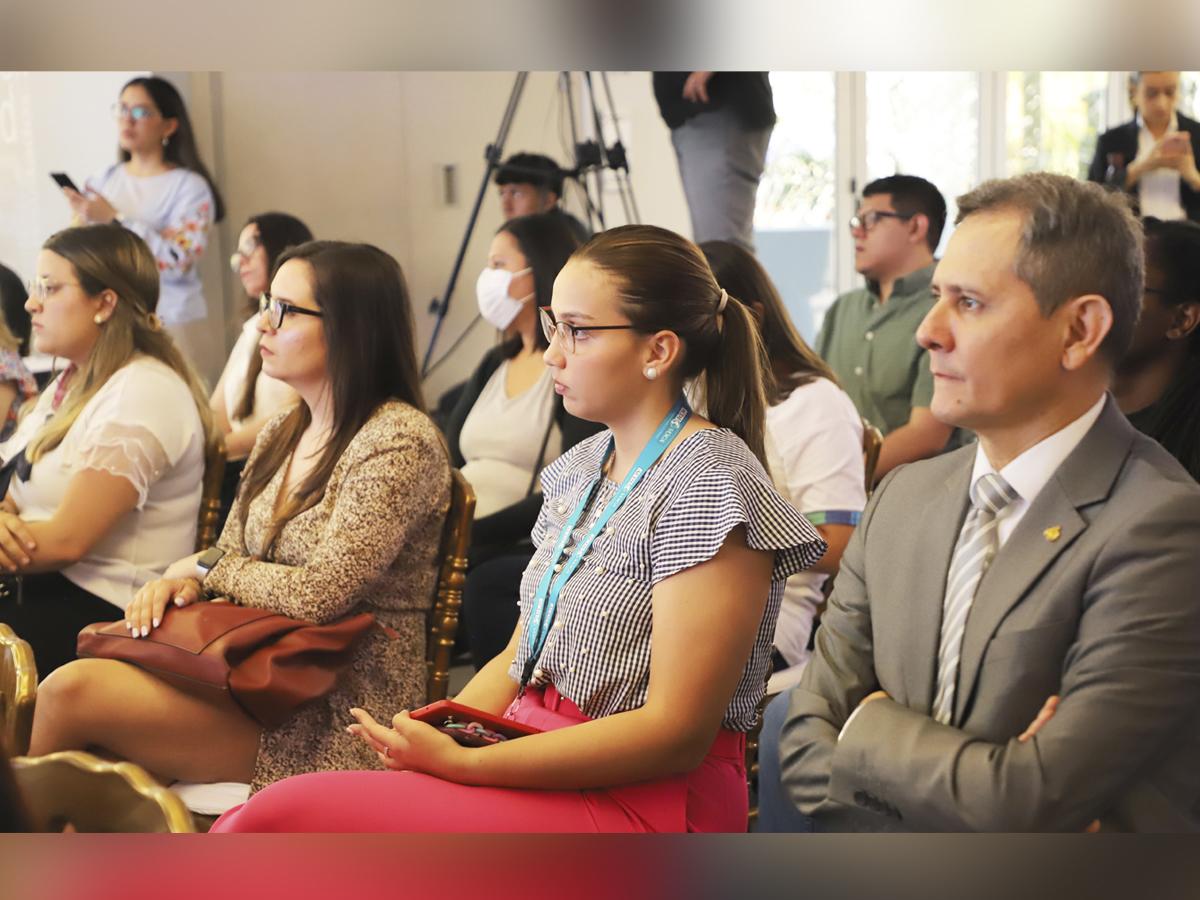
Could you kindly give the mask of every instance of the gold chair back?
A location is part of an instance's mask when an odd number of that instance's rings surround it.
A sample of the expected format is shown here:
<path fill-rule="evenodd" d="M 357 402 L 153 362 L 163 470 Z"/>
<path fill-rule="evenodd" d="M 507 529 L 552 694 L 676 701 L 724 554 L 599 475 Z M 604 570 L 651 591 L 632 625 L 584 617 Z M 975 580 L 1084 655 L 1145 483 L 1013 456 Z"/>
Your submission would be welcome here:
<path fill-rule="evenodd" d="M 8 625 L 0 623 L 0 741 L 9 754 L 16 756 L 25 754 L 28 750 L 31 733 L 38 680 L 34 655 L 30 644 L 18 637 Z"/>
<path fill-rule="evenodd" d="M 37 827 L 58 832 L 68 825 L 81 832 L 192 833 L 195 829 L 191 814 L 179 797 L 153 780 L 141 767 L 129 762 L 108 762 L 83 751 L 62 751 L 39 757 L 18 757 L 12 760 L 15 778 Z"/>
<path fill-rule="evenodd" d="M 871 497 L 874 489 L 875 473 L 877 466 L 883 439 L 881 431 L 864 418 L 862 422 L 863 428 L 863 446 L 864 476 L 867 499 Z"/>
<path fill-rule="evenodd" d="M 201 551 L 214 546 L 219 536 L 218 532 L 221 492 L 226 461 L 224 440 L 219 437 L 207 448 L 202 494 L 198 520 L 195 550 Z"/>
<path fill-rule="evenodd" d="M 452 469 L 451 501 L 444 527 L 439 556 L 440 560 L 435 602 L 430 612 L 427 646 L 427 702 L 445 699 L 448 691 L 449 674 L 457 630 L 468 561 L 467 557 L 476 500 L 474 490 L 458 469 Z"/>

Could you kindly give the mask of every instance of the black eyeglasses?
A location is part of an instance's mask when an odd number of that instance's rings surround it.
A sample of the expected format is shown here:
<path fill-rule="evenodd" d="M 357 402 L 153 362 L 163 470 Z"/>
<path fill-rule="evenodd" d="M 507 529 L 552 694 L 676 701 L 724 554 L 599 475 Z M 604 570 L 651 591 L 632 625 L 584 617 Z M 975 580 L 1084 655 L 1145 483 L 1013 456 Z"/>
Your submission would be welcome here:
<path fill-rule="evenodd" d="M 551 307 L 539 307 L 539 317 L 543 332 L 548 342 L 552 343 L 556 335 L 565 352 L 575 354 L 577 337 L 581 333 L 595 331 L 618 330 L 637 330 L 633 324 L 617 325 L 598 325 L 578 326 L 556 320 Z"/>
<path fill-rule="evenodd" d="M 858 230 L 871 231 L 881 218 L 893 218 L 904 220 L 912 218 L 915 213 L 905 214 L 891 211 L 873 210 L 867 210 L 850 218 L 848 225 L 852 232 Z"/>
<path fill-rule="evenodd" d="M 287 314 L 292 313 L 312 316 L 320 318 L 324 316 L 321 311 L 304 308 L 275 298 L 268 292 L 264 292 L 259 298 L 259 311 L 261 316 L 265 312 L 268 316 L 268 323 L 274 331 L 280 328 Z"/>

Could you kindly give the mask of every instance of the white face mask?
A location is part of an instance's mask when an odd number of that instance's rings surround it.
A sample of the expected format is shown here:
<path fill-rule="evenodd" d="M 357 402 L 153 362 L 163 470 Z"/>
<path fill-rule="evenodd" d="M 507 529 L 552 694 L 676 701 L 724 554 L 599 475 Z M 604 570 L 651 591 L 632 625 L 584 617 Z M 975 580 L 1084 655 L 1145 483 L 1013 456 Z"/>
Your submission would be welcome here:
<path fill-rule="evenodd" d="M 485 268 L 480 274 L 476 284 L 477 300 L 481 316 L 491 325 L 501 331 L 507 329 L 521 311 L 526 301 L 533 297 L 532 293 L 518 300 L 509 296 L 511 282 L 516 277 L 528 273 L 533 270 L 528 267 L 517 272 L 496 268 Z"/>

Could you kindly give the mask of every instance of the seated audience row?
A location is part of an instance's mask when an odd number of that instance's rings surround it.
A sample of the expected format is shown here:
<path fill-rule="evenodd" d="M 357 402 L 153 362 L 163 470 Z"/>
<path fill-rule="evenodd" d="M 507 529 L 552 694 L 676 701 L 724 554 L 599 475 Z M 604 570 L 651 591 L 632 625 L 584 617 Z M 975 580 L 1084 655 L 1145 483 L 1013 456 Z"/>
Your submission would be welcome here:
<path fill-rule="evenodd" d="M 1191 791 L 1179 750 L 1156 750 L 1167 731 L 1200 743 L 1188 690 L 1195 673 L 1162 642 L 1194 625 L 1173 598 L 1188 577 L 1183 545 L 1200 535 L 1196 484 L 1160 447 L 1129 430 L 1117 404 L 1185 461 L 1195 462 L 1196 226 L 1146 220 L 1145 279 L 1137 223 L 1113 197 L 1067 178 L 1039 175 L 988 183 L 959 199 L 959 227 L 934 272 L 929 212 L 908 211 L 907 190 L 937 206 L 918 179 L 873 185 L 854 226 L 860 255 L 929 249 L 930 307 L 919 319 L 912 385 L 931 379 L 929 407 L 911 406 L 905 433 L 923 409 L 947 430 L 971 428 L 981 443 L 887 476 L 863 514 L 862 420 L 832 370 L 798 337 L 768 276 L 746 250 L 717 241 L 698 247 L 660 228 L 613 228 L 581 247 L 556 216 L 515 218 L 498 232 L 477 287 L 481 313 L 509 339 L 484 359 L 449 424 L 450 458 L 421 405 L 408 297 L 396 261 L 368 246 L 316 241 L 279 253 L 305 226 L 290 217 L 251 219 L 236 256 L 248 292 L 279 258 L 240 359 L 228 366 L 247 396 L 269 377 L 299 398 L 258 430 L 217 549 L 153 561 L 132 556 L 194 531 L 205 442 L 215 434 L 196 379 L 154 317 L 145 244 L 117 225 L 74 228 L 47 241 L 30 302 L 37 345 L 72 361 L 1 450 L 11 482 L 0 521 L 0 565 L 20 573 L 1 612 L 53 668 L 73 657 L 76 626 L 48 620 L 125 608 L 130 633 L 146 637 L 174 607 L 220 598 L 322 622 L 370 609 L 396 636 L 369 635 L 337 689 L 266 732 L 229 699 L 214 701 L 120 662 L 83 659 L 52 672 L 40 689 L 33 752 L 93 746 L 142 763 L 164 778 L 276 784 L 224 818 L 217 830 L 737 830 L 746 813 L 741 734 L 753 727 L 766 673 L 775 692 L 763 734 L 763 825 L 780 828 L 1173 828 L 1193 825 L 1184 807 L 1149 810 L 1136 785 L 1151 778 Z M 425 629 L 452 461 L 461 463 L 481 496 L 468 597 L 486 597 L 478 623 L 502 610 L 512 636 L 456 699 L 550 732 L 470 751 L 400 711 L 423 700 Z M 1074 758 L 1101 708 L 1117 710 L 1125 774 L 1119 783 Z M 146 408 L 147 390 L 184 392 L 162 406 L 189 423 L 170 436 Z M 813 662 L 807 660 L 813 613 L 847 549 Z M 106 517 L 80 524 L 79 497 L 107 493 Z M 235 446 L 227 390 L 221 383 L 212 402 Z M 1121 694 L 1174 697 L 1175 718 Z M 854 333 L 849 301 L 822 333 Z M 867 314 L 897 301 L 895 269 Z M 996 647 L 1012 639 L 1023 672 L 1015 678 Z M 881 759 L 898 738 L 917 748 L 908 760 Z M 273 250 L 260 245 L 274 224 L 290 231 Z M 1127 621 L 1131 595 L 1156 615 Z M 893 468 L 916 446 L 893 440 Z M 864 334 L 869 355 L 885 315 Z M 932 617 L 910 599 L 935 596 Z M 27 611 L 29 591 L 51 599 Z M 973 792 L 941 787 L 938 773 Z"/>
<path fill-rule="evenodd" d="M 80 659 L 51 674 L 40 687 L 30 752 L 99 747 L 172 780 L 252 782 L 256 787 L 301 771 L 370 765 L 373 754 L 344 736 L 341 721 L 352 704 L 380 713 L 421 704 L 425 692 L 425 616 L 432 599 L 441 526 L 449 505 L 449 464 L 441 437 L 422 410 L 409 299 L 398 264 L 376 247 L 312 241 L 282 254 L 259 320 L 264 372 L 295 389 L 301 403 L 271 419 L 263 428 L 249 458 L 236 501 L 214 553 L 178 555 L 163 577 L 143 585 L 124 613 L 132 634 L 146 637 L 161 621 L 168 607 L 219 599 L 323 623 L 357 612 L 371 611 L 382 626 L 356 644 L 352 661 L 333 692 L 301 708 L 285 724 L 265 732 L 229 697 L 195 693 L 120 661 Z"/>

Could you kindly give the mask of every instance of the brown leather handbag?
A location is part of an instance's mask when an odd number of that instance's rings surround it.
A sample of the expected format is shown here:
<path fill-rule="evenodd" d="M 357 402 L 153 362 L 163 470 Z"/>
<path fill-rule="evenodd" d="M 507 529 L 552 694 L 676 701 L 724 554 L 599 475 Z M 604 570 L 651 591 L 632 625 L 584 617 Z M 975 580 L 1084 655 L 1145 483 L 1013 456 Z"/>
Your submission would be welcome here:
<path fill-rule="evenodd" d="M 88 625 L 78 635 L 78 656 L 115 659 L 134 664 L 163 678 L 198 690 L 228 693 L 253 719 L 269 729 L 285 722 L 301 705 L 333 690 L 341 670 L 350 662 L 353 647 L 376 623 L 373 615 L 365 612 L 324 626 L 265 610 L 239 606 L 228 602 L 201 602 L 178 608 L 168 607 L 159 626 L 144 638 L 132 638 L 123 621 Z"/>

